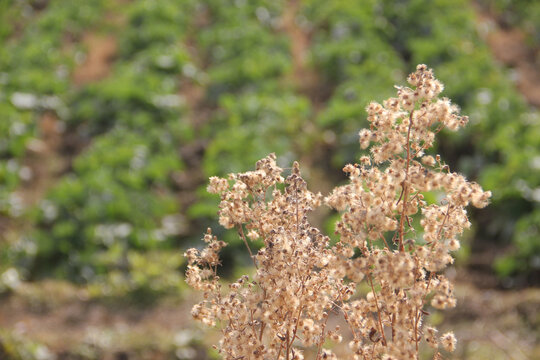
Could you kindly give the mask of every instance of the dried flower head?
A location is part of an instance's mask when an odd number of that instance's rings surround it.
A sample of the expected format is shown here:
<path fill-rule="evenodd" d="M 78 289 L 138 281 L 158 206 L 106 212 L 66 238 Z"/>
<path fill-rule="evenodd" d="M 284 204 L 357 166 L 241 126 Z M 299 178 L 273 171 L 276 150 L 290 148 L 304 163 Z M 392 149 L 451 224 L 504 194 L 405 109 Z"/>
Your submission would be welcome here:
<path fill-rule="evenodd" d="M 436 133 L 445 128 L 456 130 L 467 123 L 467 117 L 458 115 L 458 108 L 445 98 L 437 98 L 444 87 L 425 65 L 419 65 L 408 81 L 412 88 L 397 87 L 397 97 L 386 100 L 382 105 L 374 102 L 367 107 L 370 129 L 359 132 L 361 148 L 370 148 L 370 156 L 362 156 L 358 165 L 347 164 L 343 169 L 349 176 L 349 183 L 334 189 L 328 197 L 310 192 L 301 176 L 299 165 L 295 161 L 290 175 L 285 179 L 273 153 L 258 162 L 255 171 L 230 175 L 229 179 L 211 178 L 208 191 L 221 194 L 219 221 L 225 228 L 235 228 L 251 254 L 256 271 L 252 278 L 243 276 L 224 290 L 217 275 L 218 253 L 226 244 L 214 238 L 209 230 L 203 238 L 208 247 L 201 251 L 190 249 L 186 253 L 189 263 L 186 278 L 190 285 L 204 293 L 204 300 L 192 309 L 195 318 L 210 326 L 220 323 L 223 333 L 218 349 L 225 359 L 303 359 L 305 348 L 313 348 L 317 359 L 337 359 L 336 354 L 323 346 L 328 342 L 338 343 L 343 340 L 343 329 L 328 329 L 330 313 L 339 310 L 347 325 L 349 352 L 353 359 L 417 359 L 422 339 L 431 347 L 454 351 L 457 341 L 451 332 L 437 339 L 437 329 L 423 325 L 427 298 L 437 310 L 456 306 L 452 284 L 439 272 L 454 261 L 449 252 L 459 249 L 458 236 L 470 225 L 465 207 L 470 204 L 477 207 L 485 207 L 491 195 L 459 174 L 451 172 L 438 156 L 424 154 L 433 144 Z M 335 227 L 340 240 L 331 246 L 328 237 L 308 222 L 308 213 L 323 203 L 342 213 Z M 438 203 L 428 203 L 422 194 L 433 190 L 441 195 Z M 255 255 L 250 251 L 249 241 L 261 241 L 264 245 Z M 366 282 L 371 291 L 364 295 L 356 291 L 358 283 Z"/>

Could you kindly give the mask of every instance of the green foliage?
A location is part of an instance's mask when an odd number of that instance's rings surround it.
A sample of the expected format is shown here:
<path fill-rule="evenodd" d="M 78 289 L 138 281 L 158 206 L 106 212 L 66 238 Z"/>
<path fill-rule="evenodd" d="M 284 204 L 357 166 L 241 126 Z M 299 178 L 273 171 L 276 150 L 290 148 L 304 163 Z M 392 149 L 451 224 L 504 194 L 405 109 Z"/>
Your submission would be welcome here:
<path fill-rule="evenodd" d="M 235 6 L 218 1 L 205 1 L 207 15 L 210 19 L 210 24 L 197 32 L 196 39 L 203 57 L 208 63 L 207 73 L 209 80 L 207 93 L 211 101 L 218 101 L 219 96 L 227 92 L 233 92 L 243 89 L 250 91 L 257 89 L 271 89 L 275 91 L 280 87 L 278 80 L 292 69 L 289 40 L 285 34 L 276 31 L 283 9 L 284 1 L 269 1 L 265 0 L 249 1 L 237 1 Z"/>
<path fill-rule="evenodd" d="M 137 1 L 127 9 L 128 22 L 126 32 L 122 34 L 123 37 L 120 42 L 121 50 L 121 56 L 126 59 L 135 56 L 146 56 L 153 53 L 151 50 L 156 50 L 162 47 L 169 47 L 173 50 L 184 38 L 191 25 L 193 22 L 192 15 L 195 10 L 195 6 L 196 2 L 192 0 L 186 0 L 181 3 L 170 0 L 166 0 L 157 2 L 150 0 Z M 163 56 L 167 56 L 167 53 L 160 53 L 154 52 L 154 55 Z"/>
<path fill-rule="evenodd" d="M 17 262 L 23 275 L 53 274 L 105 285 L 125 280 L 122 289 L 147 288 L 152 280 L 138 282 L 133 254 L 177 252 L 214 218 L 216 198 L 205 194 L 204 178 L 249 169 L 254 161 L 274 151 L 286 168 L 295 159 L 307 159 L 323 173 L 337 172 L 344 162 L 357 162 L 357 131 L 365 125 L 367 101 L 387 99 L 394 86 L 418 63 L 428 64 L 449 90 L 442 93 L 464 108 L 461 113 L 470 115 L 471 124 L 459 135 L 442 132 L 439 151 L 455 167 L 495 194 L 487 217 L 477 219 L 475 238 L 505 246 L 513 243 L 513 252 L 497 264 L 501 274 L 531 273 L 538 269 L 535 224 L 539 221 L 540 155 L 539 114 L 529 109 L 504 71 L 475 33 L 474 11 L 466 0 L 348 1 L 303 0 L 294 24 L 309 36 L 306 71 L 314 73 L 320 89 L 306 89 L 296 82 L 291 36 L 281 21 L 290 2 L 265 0 L 223 2 L 219 0 L 141 0 L 118 4 L 105 1 L 51 1 L 41 10 L 31 1 L 6 1 L 0 3 L 0 39 L 5 45 L 0 53 L 0 214 L 8 218 L 21 214 L 20 203 L 14 194 L 29 173 L 24 160 L 31 141 L 41 136 L 37 123 L 45 111 L 54 113 L 76 144 L 72 163 L 44 199 L 24 220 L 30 229 L 6 254 L 19 254 Z M 83 62 L 86 50 L 80 42 L 86 32 L 115 36 L 119 48 L 107 79 L 75 86 L 72 81 L 73 70 Z M 521 24 L 532 37 L 538 36 L 537 4 L 531 1 L 492 1 L 493 10 L 508 14 L 510 24 Z M 179 202 L 178 190 L 192 193 L 194 199 L 189 205 Z M 201 148 L 199 153 L 184 155 L 184 149 Z M 235 244 L 229 248 L 231 258 L 239 251 Z M 190 99 L 195 92 L 201 92 L 200 100 Z"/>
<path fill-rule="evenodd" d="M 85 28 L 97 22 L 105 6 L 105 1 L 85 1 L 80 0 L 71 2 L 50 1 L 45 12 L 39 14 L 31 7 L 33 3 L 25 1 L 13 1 L 3 2 L 0 6 L 0 39 L 4 47 L 0 51 L 0 124 L 0 185 L 0 212 L 6 215 L 15 215 L 19 213 L 16 202 L 12 195 L 13 191 L 18 187 L 25 176 L 22 164 L 28 142 L 39 135 L 36 125 L 42 111 L 54 111 L 62 117 L 66 112 L 64 101 L 70 86 L 69 71 L 74 65 L 75 48 L 69 39 L 78 39 Z"/>
<path fill-rule="evenodd" d="M 190 56 L 181 42 L 188 25 L 186 21 L 190 3 L 185 1 L 181 7 L 172 1 L 140 1 L 134 3 L 127 9 L 129 30 L 118 34 L 121 60 L 107 79 L 75 89 L 67 98 L 69 113 L 66 117 L 67 126 L 84 140 L 96 137 L 90 146 L 74 160 L 71 172 L 53 187 L 33 216 L 38 229 L 31 236 L 37 247 L 33 258 L 32 273 L 47 274 L 51 263 L 57 263 L 53 269 L 56 275 L 77 280 L 102 282 L 106 278 L 125 290 L 163 288 L 151 276 L 140 273 L 144 251 L 170 249 L 185 226 L 183 218 L 178 215 L 179 205 L 174 192 L 175 184 L 173 177 L 185 169 L 178 152 L 178 146 L 190 137 L 190 125 L 185 115 L 183 100 L 178 94 L 180 84 L 173 76 L 190 64 Z M 117 284 L 119 279 L 126 279 L 124 285 Z M 23 257 L 33 256 L 27 253 Z"/>
<path fill-rule="evenodd" d="M 177 119 L 182 116 L 182 100 L 177 93 L 177 83 L 165 74 L 153 72 L 144 67 L 140 68 L 137 64 L 130 63 L 117 67 L 113 77 L 98 83 L 89 85 L 74 95 L 71 104 L 72 113 L 67 122 L 72 126 L 84 124 L 85 131 L 84 136 L 93 136 L 107 131 L 117 126 L 142 133 L 163 131 L 155 128 L 163 126 L 170 129 L 172 138 L 180 139 L 182 132 L 182 128 L 188 126 L 184 121 Z"/>
<path fill-rule="evenodd" d="M 114 269 L 98 276 L 94 280 L 88 287 L 89 295 L 94 298 L 111 298 L 109 299 L 131 297 L 139 303 L 144 302 L 155 302 L 159 296 L 170 294 L 174 295 L 178 295 L 186 286 L 182 273 L 180 269 L 184 261 L 183 255 L 179 252 L 163 251 L 155 251 L 145 252 L 129 250 L 125 258 L 126 264 L 129 268 L 129 273 L 120 269 Z M 110 253 L 105 255 L 110 258 L 102 260 L 115 263 L 117 259 L 111 259 Z M 122 248 L 117 251 L 122 252 Z"/>
<path fill-rule="evenodd" d="M 178 211 L 178 205 L 173 195 L 166 190 L 170 183 L 169 173 L 182 170 L 182 164 L 174 153 L 174 148 L 158 137 L 151 142 L 151 138 L 123 130 L 117 130 L 99 138 L 91 147 L 74 162 L 74 174 L 65 178 L 51 190 L 49 197 L 42 204 L 36 220 L 41 230 L 35 234 L 38 248 L 36 261 L 45 267 L 54 259 L 70 259 L 64 263 L 63 275 L 78 276 L 90 279 L 95 271 L 101 273 L 122 261 L 122 252 L 117 251 L 120 243 L 126 248 L 153 249 L 171 241 L 180 231 L 182 225 L 175 215 Z M 103 252 L 108 254 L 108 261 L 102 262 Z"/>
<path fill-rule="evenodd" d="M 381 99 L 387 97 L 380 88 L 388 88 L 387 83 L 395 83 L 392 74 L 400 74 L 404 67 L 411 68 L 418 63 L 425 63 L 434 68 L 437 76 L 450 89 L 443 94 L 462 107 L 462 113 L 470 115 L 471 123 L 461 135 L 443 133 L 440 149 L 450 161 L 471 178 L 477 178 L 484 188 L 492 190 L 494 194 L 491 219 L 483 219 L 475 237 L 507 244 L 511 238 L 516 248 L 515 256 L 529 265 L 513 267 L 512 273 L 526 273 L 538 268 L 533 246 L 522 246 L 532 240 L 523 236 L 522 222 L 530 223 L 540 209 L 534 195 L 540 184 L 540 167 L 531 165 L 540 155 L 538 115 L 529 110 L 504 71 L 495 64 L 488 49 L 474 33 L 474 13 L 468 2 L 443 0 L 426 2 L 419 0 L 403 1 L 351 2 L 343 1 L 327 2 L 314 0 L 307 3 L 304 12 L 315 28 L 313 62 L 336 86 L 326 108 L 318 117 L 319 123 L 339 135 L 337 141 L 339 158 L 334 162 L 354 161 L 355 137 L 347 136 L 363 126 L 364 107 L 368 98 Z"/>
<path fill-rule="evenodd" d="M 52 352 L 45 346 L 41 344 L 27 340 L 8 331 L 2 330 L 0 333 L 0 355 L 2 359 L 7 360 L 51 360 L 55 358 Z"/>
<path fill-rule="evenodd" d="M 500 275 L 505 276 L 509 276 L 518 273 L 522 274 L 533 273 L 537 273 L 540 266 L 540 211 L 536 210 L 529 215 L 520 218 L 515 227 L 514 241 L 515 249 L 512 253 L 498 259 L 495 266 Z"/>
<path fill-rule="evenodd" d="M 214 119 L 215 127 L 221 129 L 216 134 L 206 150 L 204 161 L 204 167 L 207 174 L 225 175 L 239 168 L 245 168 L 270 152 L 291 157 L 290 151 L 301 145 L 302 139 L 294 137 L 302 131 L 302 126 L 310 114 L 310 103 L 306 98 L 292 93 L 285 93 L 278 96 L 274 93 L 267 94 L 259 93 L 244 93 L 237 96 L 226 95 L 221 98 L 220 107 L 223 111 Z"/>

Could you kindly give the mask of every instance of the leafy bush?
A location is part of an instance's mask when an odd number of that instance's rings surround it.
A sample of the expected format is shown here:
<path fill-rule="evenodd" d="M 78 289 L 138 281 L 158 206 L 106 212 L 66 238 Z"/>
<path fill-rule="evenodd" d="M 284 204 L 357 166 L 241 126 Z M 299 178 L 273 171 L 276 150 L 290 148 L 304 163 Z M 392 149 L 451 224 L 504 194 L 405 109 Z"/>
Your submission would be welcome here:
<path fill-rule="evenodd" d="M 111 76 L 105 80 L 89 84 L 70 94 L 68 101 L 70 112 L 66 118 L 67 126 L 83 140 L 95 139 L 89 147 L 74 160 L 70 173 L 51 189 L 47 197 L 35 212 L 34 221 L 38 228 L 31 237 L 38 248 L 23 256 L 33 258 L 30 268 L 32 274 L 45 274 L 52 263 L 56 263 L 53 270 L 56 275 L 79 281 L 95 281 L 99 284 L 108 279 L 119 287 L 118 291 L 157 291 L 154 286 L 161 287 L 150 274 L 141 273 L 141 261 L 149 261 L 156 256 L 144 252 L 174 247 L 179 234 L 185 231 L 184 218 L 179 214 L 179 204 L 174 191 L 176 184 L 173 178 L 185 169 L 177 148 L 190 138 L 190 124 L 186 117 L 183 99 L 178 95 L 179 83 L 170 76 L 189 64 L 190 57 L 185 48 L 178 43 L 184 36 L 177 24 L 184 23 L 188 1 L 181 8 L 172 2 L 141 1 L 133 4 L 127 10 L 130 29 L 119 37 L 121 63 L 114 67 Z M 174 276 L 174 266 L 166 269 Z M 147 38 L 140 38 L 141 30 Z M 161 255 L 161 261 L 167 259 Z"/>
<path fill-rule="evenodd" d="M 166 190 L 171 181 L 170 172 L 182 170 L 182 164 L 174 152 L 174 147 L 157 137 L 151 142 L 152 138 L 119 129 L 101 137 L 82 155 L 74 162 L 74 174 L 65 178 L 52 189 L 48 199 L 42 202 L 36 221 L 41 229 L 36 235 L 37 250 L 35 267 L 48 267 L 51 262 L 56 261 L 64 276 L 90 280 L 95 272 L 102 273 L 113 267 L 120 266 L 128 249 L 153 249 L 170 242 L 182 229 L 181 218 L 177 217 L 178 207 L 175 197 Z"/>
<path fill-rule="evenodd" d="M 194 241 L 193 224 L 212 223 L 216 198 L 204 195 L 200 178 L 237 171 L 273 150 L 285 164 L 294 158 L 309 160 L 313 166 L 311 174 L 328 172 L 328 162 L 336 169 L 344 162 L 357 162 L 355 133 L 364 126 L 364 109 L 370 99 L 382 100 L 390 95 L 391 85 L 402 80 L 405 69 L 417 63 L 431 63 L 449 89 L 448 93 L 471 117 L 470 128 L 457 135 L 442 131 L 438 152 L 444 154 L 449 163 L 494 192 L 493 206 L 476 219 L 476 242 L 490 248 L 490 241 L 513 248 L 496 266 L 503 276 L 520 273 L 533 275 L 538 269 L 535 223 L 538 219 L 539 155 L 538 114 L 527 107 L 503 69 L 494 62 L 488 49 L 475 34 L 474 12 L 466 0 L 350 1 L 303 0 L 294 21 L 309 41 L 308 61 L 303 71 L 312 72 L 323 89 L 304 89 L 305 85 L 296 83 L 291 36 L 283 25 L 284 12 L 289 11 L 290 2 L 265 0 L 224 2 L 219 0 L 139 0 L 119 5 L 104 1 L 73 1 L 68 3 L 53 0 L 44 8 L 32 8 L 33 2 L 11 0 L 0 5 L 0 38 L 6 46 L 0 55 L 0 134 L 0 213 L 9 218 L 23 214 L 20 201 L 14 193 L 31 174 L 24 161 L 31 141 L 41 136 L 38 124 L 44 112 L 52 113 L 77 144 L 74 160 L 41 204 L 24 221 L 32 231 L 23 230 L 20 242 L 7 252 L 19 252 L 21 268 L 35 275 L 44 268 L 57 268 L 51 272 L 64 276 L 74 271 L 74 278 L 82 281 L 126 265 L 127 252 L 164 251 Z M 119 47 L 107 79 L 75 86 L 72 82 L 72 72 L 84 59 L 85 50 L 80 43 L 84 33 L 108 33 L 115 37 Z M 158 236 L 163 225 L 178 211 L 187 222 L 185 234 Z M 500 8 L 534 20 L 534 6 L 525 1 L 499 3 Z M 95 234 L 98 229 L 119 227 L 131 229 L 129 235 L 107 244 Z M 196 205 L 179 203 L 178 189 L 196 193 Z M 192 146 L 199 150 L 183 159 L 183 150 Z M 144 166 L 132 168 L 139 159 Z M 320 90 L 324 96 L 311 96 Z"/>
<path fill-rule="evenodd" d="M 5 215 L 14 216 L 21 214 L 20 204 L 12 193 L 21 185 L 22 180 L 28 180 L 31 175 L 28 168 L 24 168 L 23 161 L 27 146 L 30 140 L 39 137 L 38 120 L 44 111 L 53 111 L 62 116 L 66 114 L 65 98 L 70 88 L 69 70 L 74 66 L 76 46 L 68 46 L 69 38 L 78 39 L 85 28 L 96 23 L 105 7 L 105 1 L 74 1 L 67 3 L 60 1 L 50 1 L 46 10 L 39 14 L 25 1 L 3 2 L 0 6 L 7 11 L 0 11 L 0 22 L 3 30 L 0 30 L 0 39 L 5 46 L 0 55 L 0 82 L 2 86 L 0 93 L 0 133 L 5 134 L 0 140 L 0 182 L 3 186 L 0 195 L 0 212 Z"/>
<path fill-rule="evenodd" d="M 253 162 L 272 149 L 278 154 L 292 156 L 291 151 L 302 151 L 302 139 L 295 138 L 295 134 L 301 133 L 303 125 L 310 114 L 311 108 L 309 101 L 304 97 L 289 93 L 282 93 L 279 97 L 274 93 L 264 93 L 260 92 L 240 94 L 236 96 L 230 95 L 222 96 L 220 106 L 221 111 L 215 120 L 216 134 L 206 150 L 204 160 L 204 167 L 207 174 L 225 175 L 248 164 Z"/>

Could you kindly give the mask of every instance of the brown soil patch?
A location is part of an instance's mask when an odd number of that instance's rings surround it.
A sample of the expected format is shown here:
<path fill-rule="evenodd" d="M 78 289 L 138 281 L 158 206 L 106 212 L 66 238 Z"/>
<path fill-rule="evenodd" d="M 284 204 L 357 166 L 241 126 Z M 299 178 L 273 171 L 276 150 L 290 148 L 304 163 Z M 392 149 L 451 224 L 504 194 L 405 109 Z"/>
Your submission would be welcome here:
<path fill-rule="evenodd" d="M 204 174 L 201 165 L 207 141 L 196 136 L 194 140 L 182 145 L 179 150 L 180 156 L 190 170 L 179 173 L 174 179 L 180 190 L 179 194 L 182 206 L 188 206 L 196 201 L 195 189 L 205 181 Z M 206 90 L 204 86 L 195 82 L 193 79 L 182 77 L 179 94 L 186 104 L 187 116 L 180 121 L 189 121 L 194 129 L 195 133 L 198 133 L 203 125 L 208 122 L 212 114 L 213 110 L 206 106 L 205 101 Z M 192 41 L 188 41 L 187 46 L 192 57 L 199 64 L 197 50 Z"/>
<path fill-rule="evenodd" d="M 39 131 L 40 135 L 39 139 L 34 139 L 28 146 L 28 151 L 24 163 L 31 171 L 31 178 L 25 182 L 18 192 L 22 199 L 25 206 L 28 207 L 35 205 L 44 197 L 46 192 L 67 166 L 66 158 L 60 154 L 63 142 L 63 125 L 58 119 L 54 112 L 45 112 L 40 116 L 39 123 Z"/>
<path fill-rule="evenodd" d="M 281 20 L 281 27 L 290 39 L 290 48 L 293 66 L 292 79 L 295 85 L 301 93 L 309 97 L 313 105 L 316 109 L 320 109 L 329 97 L 330 93 L 329 87 L 324 84 L 323 81 L 314 69 L 308 66 L 308 61 L 311 42 L 311 34 L 300 28 L 297 23 L 297 16 L 301 9 L 301 1 L 297 0 L 292 0 L 287 2 Z"/>
<path fill-rule="evenodd" d="M 100 35 L 93 33 L 86 33 L 83 37 L 82 41 L 88 50 L 87 52 L 87 56 L 84 62 L 74 70 L 73 77 L 74 84 L 79 85 L 83 85 L 87 83 L 103 79 L 109 75 L 110 71 L 111 65 L 117 52 L 117 42 L 115 37 L 111 35 Z"/>
<path fill-rule="evenodd" d="M 72 160 L 87 144 L 72 132 L 63 131 L 65 124 L 60 121 L 55 113 L 51 111 L 42 113 L 39 119 L 39 137 L 29 144 L 25 164 L 31 170 L 32 176 L 30 180 L 25 182 L 18 192 L 23 200 L 23 204 L 27 207 L 35 205 L 43 198 L 56 181 L 71 165 Z M 87 49 L 87 56 L 84 62 L 74 70 L 72 80 L 75 85 L 82 85 L 105 78 L 109 75 L 112 63 L 117 52 L 117 42 L 115 37 L 111 35 L 99 35 L 88 31 L 81 40 Z M 123 16 L 110 13 L 105 15 L 108 23 L 120 25 L 124 21 Z M 77 39 L 70 38 L 67 33 L 62 51 L 73 51 L 74 43 Z"/>
<path fill-rule="evenodd" d="M 497 15 L 489 12 L 488 10 L 477 7 L 477 20 L 480 28 L 485 30 L 480 32 L 489 46 L 495 58 L 506 65 L 514 68 L 516 73 L 516 86 L 530 104 L 540 108 L 540 67 L 536 60 L 536 54 L 540 53 L 540 49 L 531 47 L 527 44 L 526 34 L 521 30 L 517 28 L 509 28 L 503 25 Z"/>
<path fill-rule="evenodd" d="M 170 348 L 174 346 L 174 335 L 183 330 L 196 331 L 197 326 L 189 314 L 192 306 L 197 300 L 191 293 L 186 293 L 186 300 L 170 299 L 149 307 L 139 307 L 124 303 L 109 304 L 85 299 L 84 290 L 76 289 L 67 284 L 41 282 L 37 284 L 25 284 L 14 294 L 0 301 L 0 328 L 46 345 L 54 354 L 74 354 L 75 350 L 90 344 L 100 349 L 101 359 L 111 359 L 124 352 L 128 359 L 165 359 Z M 528 289 L 509 291 L 479 289 L 458 274 L 455 289 L 458 304 L 455 309 L 432 313 L 427 321 L 436 325 L 441 334 L 452 329 L 458 338 L 458 348 L 452 359 L 512 359 L 521 360 L 537 358 L 540 354 L 540 289 Z M 217 341 L 217 332 L 209 329 L 201 340 L 208 348 Z M 153 349 L 152 357 L 140 356 L 142 349 Z M 336 346 L 337 350 L 345 348 L 345 343 Z"/>
<path fill-rule="evenodd" d="M 505 291 L 490 289 L 480 289 L 466 280 L 461 279 L 456 285 L 456 297 L 458 301 L 457 307 L 449 311 L 443 311 L 444 320 L 440 327 L 441 331 L 454 330 L 458 341 L 458 349 L 454 355 L 460 359 L 515 359 L 523 360 L 537 358 L 540 354 L 538 343 L 540 336 L 540 289 L 534 288 L 519 290 Z"/>
<path fill-rule="evenodd" d="M 297 20 L 298 16 L 302 9 L 302 2 L 298 0 L 291 0 L 286 3 L 281 19 L 281 30 L 290 38 L 290 50 L 293 67 L 291 80 L 300 94 L 304 95 L 310 100 L 313 111 L 312 115 L 303 125 L 302 133 L 309 137 L 317 138 L 319 144 L 308 151 L 300 151 L 303 155 L 299 162 L 304 169 L 309 169 L 307 176 L 312 191 L 328 194 L 335 183 L 332 178 L 328 176 L 329 170 L 323 165 L 331 162 L 322 159 L 329 159 L 331 142 L 328 142 L 324 135 L 318 134 L 318 127 L 315 123 L 316 116 L 325 106 L 333 91 L 333 87 L 325 81 L 308 62 L 312 38 L 312 34 L 299 26 Z M 313 224 L 321 226 L 329 211 L 320 207 L 310 215 L 310 220 Z"/>
<path fill-rule="evenodd" d="M 94 345 L 112 353 L 123 350 L 127 350 L 162 344 L 171 344 L 175 333 L 187 327 L 191 321 L 190 313 L 192 301 L 180 303 L 178 299 L 152 306 L 140 307 L 126 303 L 109 304 L 85 299 L 84 290 L 75 288 L 68 284 L 51 283 L 46 281 L 38 284 L 22 284 L 16 293 L 2 300 L 0 308 L 0 329 L 4 329 L 45 345 L 55 354 L 60 354 L 73 351 L 82 345 L 94 342 Z"/>
<path fill-rule="evenodd" d="M 198 135 L 204 125 L 208 123 L 216 110 L 215 105 L 207 102 L 207 89 L 204 78 L 200 78 L 197 73 L 191 77 L 184 75 L 179 79 L 180 83 L 179 94 L 186 104 L 187 115 L 181 121 L 189 121 L 195 133 L 194 139 L 181 145 L 179 149 L 179 155 L 187 166 L 187 170 L 174 175 L 174 181 L 178 188 L 178 199 L 182 208 L 186 210 L 198 200 L 196 189 L 207 181 L 202 166 L 203 159 L 208 140 Z M 208 66 L 199 48 L 197 41 L 197 31 L 211 24 L 211 15 L 207 9 L 201 7 L 194 15 L 193 26 L 189 29 L 184 42 L 196 71 L 204 71 Z M 197 227 L 189 227 L 193 229 Z"/>
<path fill-rule="evenodd" d="M 525 39 L 525 35 L 520 29 L 508 29 L 496 28 L 498 29 L 488 35 L 486 39 L 495 57 L 506 64 L 514 66 L 519 65 L 529 54 L 529 48 L 524 43 Z"/>
<path fill-rule="evenodd" d="M 282 16 L 282 26 L 283 28 L 290 38 L 290 49 L 292 57 L 293 67 L 293 75 L 294 79 L 299 85 L 303 85 L 305 80 L 316 81 L 316 74 L 310 73 L 309 69 L 306 66 L 306 62 L 309 51 L 310 41 L 308 35 L 299 28 L 296 23 L 296 17 L 300 8 L 300 1 L 296 0 L 288 1 Z"/>

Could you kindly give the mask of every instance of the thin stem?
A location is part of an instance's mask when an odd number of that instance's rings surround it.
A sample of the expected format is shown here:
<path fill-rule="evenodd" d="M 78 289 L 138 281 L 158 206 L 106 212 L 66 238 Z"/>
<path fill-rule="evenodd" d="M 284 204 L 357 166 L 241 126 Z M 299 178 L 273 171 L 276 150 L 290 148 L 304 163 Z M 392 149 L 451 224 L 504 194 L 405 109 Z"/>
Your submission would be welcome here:
<path fill-rule="evenodd" d="M 419 314 L 418 307 L 415 308 L 414 328 L 414 333 L 416 352 L 418 353 L 419 348 L 418 347 L 418 332 Z"/>
<path fill-rule="evenodd" d="M 299 204 L 298 194 L 296 190 L 295 192 L 295 196 L 296 214 L 296 230 L 298 234 L 299 232 L 299 227 L 300 223 L 299 216 L 299 209 L 298 202 Z"/>
<path fill-rule="evenodd" d="M 286 360 L 289 360 L 289 352 L 290 348 L 289 341 L 289 330 L 287 330 L 286 341 Z"/>
<path fill-rule="evenodd" d="M 291 347 L 296 337 L 297 329 L 298 331 L 298 326 L 304 307 L 303 303 L 302 305 L 303 296 L 305 288 L 305 283 L 307 280 L 307 275 L 306 278 L 302 280 L 301 284 L 295 295 L 299 298 L 301 299 L 300 304 L 298 315 L 296 319 L 296 322 L 294 327 L 293 334 L 290 345 Z M 296 295 L 299 293 L 300 291 L 300 295 Z"/>
<path fill-rule="evenodd" d="M 263 334 L 266 324 L 265 322 L 261 322 L 261 326 L 259 336 L 259 341 L 262 341 Z"/>
<path fill-rule="evenodd" d="M 402 186 L 402 189 L 400 193 L 400 195 L 397 202 L 396 201 L 396 206 L 399 205 L 399 204 L 403 197 L 404 192 L 404 188 Z"/>
<path fill-rule="evenodd" d="M 451 208 L 450 204 L 449 204 L 444 218 L 440 228 L 439 229 L 437 234 L 437 238 L 433 242 L 431 245 L 430 249 L 433 250 L 435 246 L 435 244 L 439 241 L 446 222 L 449 217 L 450 212 Z"/>
<path fill-rule="evenodd" d="M 277 355 L 276 360 L 279 360 L 281 352 L 283 348 L 283 341 L 281 341 L 280 349 L 279 350 Z"/>
<path fill-rule="evenodd" d="M 345 321 L 346 321 L 350 328 L 354 338 L 355 338 L 356 340 L 357 336 L 356 332 L 349 318 L 347 313 L 343 310 L 343 308 L 339 306 L 344 316 Z M 339 291 L 338 289 L 339 299 L 342 305 L 344 303 L 340 289 Z"/>
<path fill-rule="evenodd" d="M 254 337 L 257 338 L 257 333 L 255 327 L 253 316 L 254 312 L 254 310 L 251 310 L 250 313 L 250 318 L 251 326 L 250 326 L 253 332 Z"/>
<path fill-rule="evenodd" d="M 325 336 L 324 337 L 325 330 L 329 316 L 329 313 L 324 313 L 326 314 L 325 319 L 322 325 L 321 337 L 320 337 L 318 345 L 318 349 L 316 357 L 316 360 L 319 360 L 322 348 L 322 346 L 324 342 Z"/>
<path fill-rule="evenodd" d="M 419 342 L 418 335 L 418 324 L 420 320 L 420 318 L 422 314 L 422 310 L 421 308 L 419 312 L 417 306 L 416 310 L 415 319 L 415 335 L 416 351 L 418 354 L 418 340 Z M 431 280 L 433 277 L 434 272 L 430 272 L 429 278 L 428 278 L 427 282 L 427 286 L 424 294 L 422 300 L 422 304 L 425 304 L 427 296 L 429 293 L 430 286 L 431 284 Z"/>
<path fill-rule="evenodd" d="M 396 313 L 392 314 L 391 321 L 392 338 L 392 341 L 396 340 L 395 339 L 395 322 L 396 318 L 395 314 Z"/>
<path fill-rule="evenodd" d="M 374 288 L 372 279 L 371 274 L 367 276 L 375 299 L 377 310 L 378 321 L 382 338 L 383 340 L 383 345 L 386 346 L 387 342 L 385 336 L 381 318 L 381 311 L 379 307 L 378 302 L 377 296 Z"/>
<path fill-rule="evenodd" d="M 257 270 L 258 268 L 255 259 L 244 234 L 243 228 L 241 224 L 238 224 L 237 226 L 237 230 L 239 235 L 242 239 L 249 253 L 254 265 Z"/>
<path fill-rule="evenodd" d="M 406 169 L 405 178 L 402 185 L 402 197 L 403 201 L 399 229 L 399 251 L 404 252 L 403 238 L 404 236 L 404 220 L 406 207 L 408 200 L 409 192 L 408 179 L 409 175 L 410 157 L 410 134 L 413 122 L 413 118 L 414 110 L 411 110 L 409 118 L 409 124 L 407 134 L 407 148 Z"/>
<path fill-rule="evenodd" d="M 304 305 L 301 305 L 300 307 L 298 316 L 296 320 L 295 326 L 293 331 L 293 335 L 291 339 L 289 347 L 290 346 L 292 346 L 294 341 L 295 340 L 298 327 L 299 321 L 301 317 L 301 315 L 303 311 Z"/>
<path fill-rule="evenodd" d="M 381 236 L 382 239 L 387 249 L 390 250 L 390 247 L 387 242 L 384 236 Z"/>

